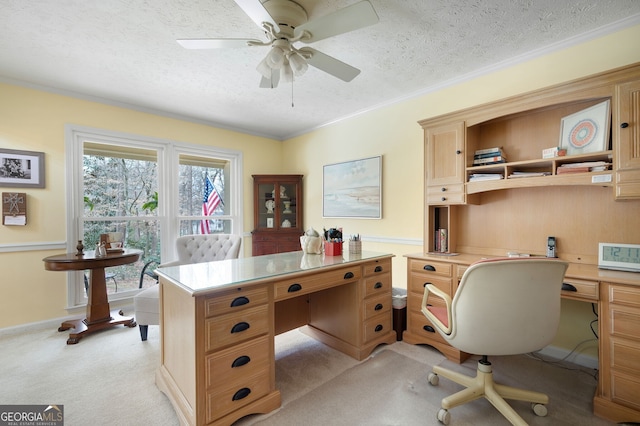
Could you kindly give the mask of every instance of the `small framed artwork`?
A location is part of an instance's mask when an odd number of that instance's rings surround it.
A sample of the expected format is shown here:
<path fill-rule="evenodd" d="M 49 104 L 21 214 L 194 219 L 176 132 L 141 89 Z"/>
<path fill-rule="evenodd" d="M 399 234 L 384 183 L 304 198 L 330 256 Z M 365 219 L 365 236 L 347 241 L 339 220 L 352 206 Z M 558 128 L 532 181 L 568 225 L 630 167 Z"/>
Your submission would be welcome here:
<path fill-rule="evenodd" d="M 38 152 L 4 149 L 0 149 L 0 186 L 5 187 L 21 187 L 44 188 L 45 184 L 44 153 Z"/>
<path fill-rule="evenodd" d="M 382 156 L 361 159 L 323 166 L 323 217 L 332 218 L 358 218 L 381 219 L 382 193 L 381 183 L 382 175 Z"/>
<path fill-rule="evenodd" d="M 273 228 L 274 226 L 274 219 L 270 217 L 266 219 L 266 224 L 267 228 Z"/>
<path fill-rule="evenodd" d="M 610 131 L 610 100 L 608 100 L 562 118 L 561 122 L 560 139 L 559 147 L 567 150 L 567 155 L 578 155 L 608 150 Z"/>

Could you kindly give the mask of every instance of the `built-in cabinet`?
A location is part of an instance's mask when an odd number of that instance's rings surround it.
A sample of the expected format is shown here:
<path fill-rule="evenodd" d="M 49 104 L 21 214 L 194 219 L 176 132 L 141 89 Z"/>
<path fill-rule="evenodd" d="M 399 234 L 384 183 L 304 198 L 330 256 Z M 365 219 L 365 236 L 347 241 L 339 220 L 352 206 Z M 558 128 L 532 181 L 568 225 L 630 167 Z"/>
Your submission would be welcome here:
<path fill-rule="evenodd" d="M 554 186 L 599 186 L 612 187 L 612 197 L 617 200 L 640 199 L 640 64 L 542 90 L 442 116 L 420 121 L 425 137 L 425 252 L 435 252 L 440 229 L 447 229 L 446 252 L 456 251 L 455 229 L 451 229 L 451 218 L 457 205 L 477 204 L 481 193 L 509 189 Z M 601 151 L 543 159 L 542 150 L 559 145 L 562 118 L 606 101 L 611 101 L 611 130 L 608 144 Z M 475 151 L 501 146 L 508 160 L 506 163 L 478 166 L 473 165 Z M 589 162 L 600 161 L 610 164 L 609 170 L 581 173 L 561 174 L 557 171 L 563 164 Z M 475 174 L 501 175 L 499 179 L 470 181 L 470 177 Z M 520 173 L 538 173 L 543 175 L 530 177 L 515 177 Z"/>
<path fill-rule="evenodd" d="M 601 333 L 601 341 L 599 350 L 600 364 L 600 377 L 597 395 L 594 399 L 594 412 L 598 415 L 617 421 L 640 421 L 640 353 L 640 287 L 603 282 L 601 286 L 599 313 L 601 328 L 609 332 Z"/>
<path fill-rule="evenodd" d="M 640 198 L 640 81 L 632 81 L 624 84 L 619 84 L 616 88 L 616 96 L 618 107 L 614 122 L 619 125 L 614 128 L 613 136 L 618 140 L 616 155 L 616 199 L 629 199 Z"/>
<path fill-rule="evenodd" d="M 625 204 L 634 209 L 640 199 L 640 63 L 630 66 L 519 96 L 420 121 L 424 131 L 425 161 L 424 252 L 407 256 L 408 300 L 407 328 L 402 339 L 409 343 L 432 345 L 452 360 L 462 362 L 468 355 L 449 346 L 439 335 L 420 310 L 425 285 L 430 282 L 453 297 L 466 267 L 484 257 L 505 256 L 513 240 L 513 230 L 520 229 L 524 239 L 541 241 L 538 219 L 530 214 L 514 218 L 508 211 L 524 211 L 508 203 L 512 200 L 527 201 L 522 191 L 553 209 L 562 202 L 566 209 L 556 214 L 595 215 L 606 223 L 593 223 L 604 228 L 614 223 L 602 205 L 605 190 L 609 188 L 611 204 Z M 590 241 L 576 251 L 563 254 L 570 263 L 562 293 L 563 298 L 599 304 L 599 356 L 600 370 L 598 390 L 594 400 L 594 413 L 613 421 L 640 421 L 640 362 L 640 280 L 632 272 L 604 280 L 596 265 L 597 244 Z M 550 158 L 542 158 L 542 150 L 558 146 L 563 118 L 608 100 L 611 113 L 608 143 L 599 150 Z M 475 151 L 501 147 L 508 162 L 479 166 L 473 164 Z M 593 162 L 608 163 L 608 170 L 565 174 L 557 172 L 563 164 Z M 628 231 L 620 242 L 636 242 L 640 236 L 635 225 L 617 223 Z M 499 221 L 500 217 L 505 232 L 486 232 L 482 221 Z M 565 232 L 565 238 L 580 241 L 585 230 L 575 228 Z M 469 179 L 477 174 L 492 174 L 491 180 Z M 583 196 L 567 207 L 565 201 L 577 193 Z M 558 187 L 546 197 L 539 196 L 548 187 Z M 597 205 L 589 205 L 590 195 L 602 201 Z M 524 173 L 532 175 L 528 177 L 514 176 Z"/>
<path fill-rule="evenodd" d="M 254 185 L 254 229 L 252 233 L 252 253 L 255 256 L 301 250 L 299 237 L 303 234 L 302 217 L 303 213 L 302 182 L 303 175 L 253 175 Z"/>

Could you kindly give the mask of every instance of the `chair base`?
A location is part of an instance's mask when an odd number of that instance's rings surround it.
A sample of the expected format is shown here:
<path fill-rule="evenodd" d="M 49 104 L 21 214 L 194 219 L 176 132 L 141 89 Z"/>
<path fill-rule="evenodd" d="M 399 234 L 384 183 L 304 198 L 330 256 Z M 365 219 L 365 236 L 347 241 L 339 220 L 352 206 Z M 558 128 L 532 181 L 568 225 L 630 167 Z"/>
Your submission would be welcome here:
<path fill-rule="evenodd" d="M 433 366 L 433 374 L 445 377 L 465 387 L 463 390 L 444 398 L 441 403 L 442 409 L 447 410 L 471 401 L 484 397 L 508 420 L 514 425 L 521 425 L 526 426 L 527 424 L 505 400 L 506 399 L 525 401 L 531 402 L 535 413 L 540 416 L 546 415 L 546 409 L 543 405 L 548 403 L 549 399 L 546 394 L 528 390 L 506 386 L 494 382 L 491 364 L 481 360 L 478 364 L 476 377 L 472 377 L 437 366 Z M 437 378 L 430 375 L 429 380 L 431 384 L 437 384 Z M 443 413 L 439 413 L 438 418 L 445 424 L 449 422 L 441 420 L 441 415 L 445 417 Z"/>

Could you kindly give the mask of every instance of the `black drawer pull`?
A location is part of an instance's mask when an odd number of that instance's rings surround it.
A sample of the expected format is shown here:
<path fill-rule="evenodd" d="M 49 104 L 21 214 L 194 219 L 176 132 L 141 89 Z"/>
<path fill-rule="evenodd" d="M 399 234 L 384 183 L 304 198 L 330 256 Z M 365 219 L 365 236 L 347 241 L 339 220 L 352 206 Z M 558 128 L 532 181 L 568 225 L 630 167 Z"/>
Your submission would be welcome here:
<path fill-rule="evenodd" d="M 435 272 L 436 271 L 435 267 L 431 266 L 433 265 L 426 265 L 422 268 L 427 271 Z"/>
<path fill-rule="evenodd" d="M 247 364 L 251 361 L 250 357 L 248 356 L 243 355 L 235 359 L 232 363 L 232 368 L 235 368 L 243 366 Z"/>
<path fill-rule="evenodd" d="M 435 329 L 432 326 L 426 325 L 422 327 L 424 328 L 423 329 L 428 332 L 435 333 Z"/>
<path fill-rule="evenodd" d="M 381 272 L 383 270 L 382 266 L 376 266 L 374 270 L 374 272 Z"/>
<path fill-rule="evenodd" d="M 231 301 L 230 307 L 236 307 L 244 305 L 249 303 L 250 302 L 248 298 L 244 296 L 243 296 L 235 298 L 232 302 Z"/>
<path fill-rule="evenodd" d="M 233 326 L 231 330 L 231 333 L 238 333 L 246 330 L 250 328 L 250 324 L 246 322 L 240 322 Z"/>
<path fill-rule="evenodd" d="M 303 288 L 302 287 L 300 284 L 296 283 L 291 285 L 290 285 L 287 291 L 290 293 L 299 291 Z"/>
<path fill-rule="evenodd" d="M 347 272 L 346 274 L 345 272 L 344 279 L 350 279 L 354 277 L 354 274 L 351 272 Z"/>
<path fill-rule="evenodd" d="M 383 284 L 380 282 L 376 282 L 374 286 L 374 289 L 378 289 L 382 288 Z"/>
<path fill-rule="evenodd" d="M 242 388 L 239 390 L 233 395 L 232 400 L 235 401 L 240 400 L 248 396 L 251 392 L 252 391 L 248 388 Z"/>
<path fill-rule="evenodd" d="M 573 292 L 577 292 L 577 291 L 576 287 L 571 284 L 567 283 L 563 283 L 562 286 L 562 290 L 567 291 Z"/>
<path fill-rule="evenodd" d="M 620 127 L 623 128 L 623 129 L 628 127 L 630 125 L 626 122 L 622 122 L 624 123 L 621 123 Z"/>
<path fill-rule="evenodd" d="M 383 325 L 379 324 L 375 327 L 375 332 L 379 332 L 383 329 Z"/>
<path fill-rule="evenodd" d="M 383 305 L 379 303 L 377 304 L 376 305 L 374 309 L 375 311 L 379 311 L 379 310 L 383 309 Z"/>
<path fill-rule="evenodd" d="M 425 287 L 429 284 L 433 284 L 429 282 L 425 282 L 423 285 L 423 287 Z"/>

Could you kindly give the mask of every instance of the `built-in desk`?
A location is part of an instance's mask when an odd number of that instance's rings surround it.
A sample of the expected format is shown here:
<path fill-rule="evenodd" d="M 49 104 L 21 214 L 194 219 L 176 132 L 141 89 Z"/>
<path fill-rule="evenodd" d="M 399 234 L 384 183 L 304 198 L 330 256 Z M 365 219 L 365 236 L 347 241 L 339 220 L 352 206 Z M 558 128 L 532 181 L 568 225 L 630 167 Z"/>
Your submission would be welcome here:
<path fill-rule="evenodd" d="M 170 399 L 182 424 L 197 425 L 228 425 L 248 414 L 269 412 L 281 406 L 280 393 L 275 386 L 274 335 L 303 326 L 303 331 L 330 346 L 362 361 L 379 344 L 396 342 L 396 334 L 392 327 L 391 254 L 364 251 L 360 254 L 345 253 L 341 256 L 305 255 L 302 251 L 162 268 L 157 270 L 160 279 L 161 327 L 161 364 L 156 375 L 156 384 Z"/>
<path fill-rule="evenodd" d="M 598 304 L 599 365 L 598 386 L 594 400 L 594 414 L 615 422 L 640 422 L 640 335 L 640 273 L 626 272 L 600 269 L 595 265 L 570 263 L 566 273 L 562 293 L 563 298 Z M 407 256 L 408 273 L 407 328 L 403 335 L 404 342 L 415 344 L 428 344 L 439 350 L 451 360 L 461 362 L 469 356 L 448 345 L 435 330 L 420 310 L 425 283 L 430 282 L 452 296 L 456 291 L 459 280 L 468 266 L 476 261 L 493 256 L 461 253 L 457 255 L 430 255 L 416 254 Z"/>

